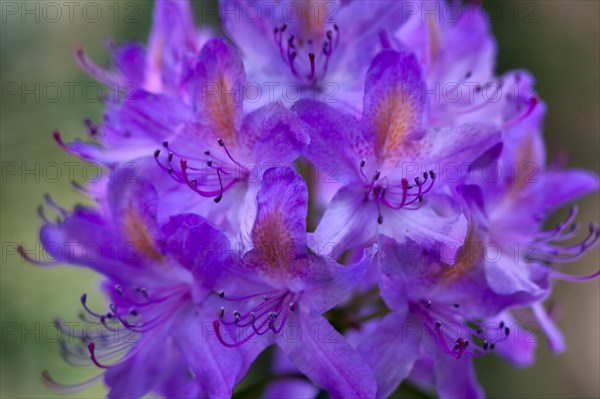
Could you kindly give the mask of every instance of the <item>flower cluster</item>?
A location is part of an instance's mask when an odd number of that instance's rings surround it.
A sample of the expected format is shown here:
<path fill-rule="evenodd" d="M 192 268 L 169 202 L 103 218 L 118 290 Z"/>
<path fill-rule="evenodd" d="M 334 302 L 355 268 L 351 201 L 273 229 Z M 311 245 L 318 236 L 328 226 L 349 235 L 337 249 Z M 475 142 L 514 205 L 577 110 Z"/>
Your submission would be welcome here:
<path fill-rule="evenodd" d="M 87 293 L 81 296 L 82 320 L 101 326 L 101 334 L 91 337 L 83 329 L 61 346 L 65 360 L 76 365 L 94 365 L 102 371 L 96 378 L 74 385 L 59 384 L 45 371 L 43 380 L 54 389 L 73 392 L 103 378 L 111 398 L 140 397 L 150 393 L 168 397 L 230 397 L 262 351 L 269 347 L 270 368 L 260 385 L 264 397 L 314 397 L 320 389 L 337 398 L 386 398 L 405 380 L 445 398 L 474 398 L 484 396 L 473 369 L 473 358 L 492 352 L 521 367 L 534 362 L 535 341 L 526 326 L 534 321 L 546 335 L 554 352 L 566 347 L 550 312 L 544 306 L 555 280 L 585 281 L 598 277 L 567 273 L 559 267 L 582 256 L 600 237 L 600 228 L 591 223 L 587 237 L 577 239 L 576 207 L 554 228 L 543 227 L 548 215 L 599 188 L 598 176 L 588 171 L 566 169 L 556 161 L 547 166 L 542 131 L 546 105 L 536 96 L 532 77 L 522 70 L 495 76 L 495 45 L 483 10 L 477 5 L 441 1 L 262 1 L 222 0 L 219 5 L 225 39 L 195 27 L 188 1 L 157 1 L 148 46 L 135 43 L 109 47 L 115 63 L 109 69 L 98 66 L 80 49 L 76 55 L 81 66 L 102 83 L 138 89 L 107 100 L 102 123 L 85 120 L 91 140 L 67 142 L 55 131 L 54 138 L 63 149 L 83 159 L 105 165 L 111 176 L 81 189 L 96 205 L 65 210 L 49 198 L 42 210 L 41 241 L 54 260 L 40 265 L 72 264 L 89 268 L 102 276 L 101 287 L 108 300 L 104 310 L 89 305 Z"/>

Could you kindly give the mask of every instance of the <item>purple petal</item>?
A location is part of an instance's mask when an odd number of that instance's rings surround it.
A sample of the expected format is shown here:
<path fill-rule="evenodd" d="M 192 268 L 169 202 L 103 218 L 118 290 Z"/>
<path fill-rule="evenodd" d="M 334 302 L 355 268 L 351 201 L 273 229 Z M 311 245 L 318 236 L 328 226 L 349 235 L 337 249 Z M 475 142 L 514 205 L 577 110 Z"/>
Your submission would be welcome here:
<path fill-rule="evenodd" d="M 440 399 L 475 399 L 484 398 L 484 393 L 477 380 L 473 364 L 473 359 L 468 356 L 464 356 L 458 359 L 454 358 L 448 354 L 441 351 L 439 347 L 431 348 L 434 359 L 435 381 L 438 395 Z"/>
<path fill-rule="evenodd" d="M 302 304 L 299 304 L 299 312 L 292 313 L 282 334 L 276 336 L 276 342 L 298 369 L 319 386 L 328 391 L 332 398 L 338 398 L 375 397 L 376 383 L 373 374 L 361 356 L 347 343 L 345 338 L 334 329 L 324 317 L 316 313 L 302 310 Z"/>
<path fill-rule="evenodd" d="M 360 283 L 378 251 L 376 243 L 370 248 L 363 251 L 362 259 L 355 263 L 347 266 L 342 266 L 338 264 L 331 258 L 322 258 L 312 257 L 310 265 L 310 271 L 304 279 L 305 288 L 303 289 L 302 304 L 308 304 L 309 308 L 319 313 L 323 313 L 329 310 L 339 303 Z"/>
<path fill-rule="evenodd" d="M 237 135 L 242 123 L 243 113 L 243 97 L 246 78 L 240 54 L 221 39 L 215 38 L 206 43 L 201 51 L 191 77 L 190 84 L 191 90 L 194 96 L 193 102 L 197 115 L 198 122 L 211 133 L 215 140 L 220 137 L 229 147 L 236 147 L 238 142 Z"/>
<path fill-rule="evenodd" d="M 377 234 L 377 225 L 378 214 L 376 206 L 372 203 L 365 201 L 365 193 L 354 187 L 346 186 L 338 191 L 327 208 L 315 232 L 310 236 L 311 248 L 317 248 L 319 253 L 336 257 L 341 255 L 347 249 L 361 245 L 375 238 Z"/>
<path fill-rule="evenodd" d="M 562 332 L 560 330 L 544 308 L 542 303 L 539 302 L 531 306 L 536 318 L 547 338 L 551 351 L 555 353 L 561 353 L 566 350 L 566 346 Z"/>
<path fill-rule="evenodd" d="M 536 281 L 536 271 L 531 264 L 523 261 L 516 262 L 510 254 L 506 254 L 496 261 L 489 261 L 485 262 L 485 273 L 487 282 L 490 289 L 498 294 L 504 295 L 508 295 L 520 292 L 526 293 L 534 297 L 539 297 L 543 295 L 547 292 L 546 288 L 540 286 Z"/>
<path fill-rule="evenodd" d="M 426 165 L 430 169 L 437 170 L 439 179 L 443 181 L 456 182 L 460 176 L 449 175 L 456 167 L 464 173 L 469 170 L 465 165 L 473 164 L 480 156 L 501 143 L 501 133 L 495 126 L 485 123 L 464 124 L 454 128 L 433 129 L 428 131 L 421 139 L 408 142 L 404 150 L 404 160 Z"/>
<path fill-rule="evenodd" d="M 162 0 L 156 2 L 154 10 L 152 30 L 150 34 L 148 49 L 146 85 L 153 92 L 161 91 L 164 85 L 171 87 L 177 86 L 181 79 L 183 71 L 182 62 L 186 53 L 193 53 L 197 51 L 196 36 L 190 2 L 186 0 Z"/>
<path fill-rule="evenodd" d="M 420 326 L 419 321 L 407 317 L 408 308 L 392 312 L 384 317 L 373 332 L 361 343 L 358 349 L 372 369 L 377 381 L 377 398 L 387 398 L 408 375 L 415 361 L 419 358 L 421 345 L 419 336 Z"/>
<path fill-rule="evenodd" d="M 535 352 L 537 348 L 537 338 L 531 333 L 521 327 L 509 311 L 504 311 L 496 317 L 488 321 L 496 325 L 502 321 L 511 328 L 512 332 L 507 339 L 498 344 L 495 348 L 495 353 L 502 357 L 517 367 L 527 367 L 532 365 L 535 361 Z"/>
<path fill-rule="evenodd" d="M 394 239 L 399 242 L 403 242 L 408 238 L 418 243 L 422 249 L 428 248 L 439 252 L 442 262 L 451 265 L 456 261 L 456 253 L 463 244 L 468 230 L 468 222 L 464 215 L 460 213 L 448 216 L 439 215 L 429 204 L 424 204 L 419 210 L 400 210 L 382 209 L 383 221 L 379 229 L 380 233 Z"/>
<path fill-rule="evenodd" d="M 244 117 L 242 128 L 243 135 L 240 136 L 240 140 L 246 147 L 252 151 L 252 161 L 259 165 L 259 173 L 265 170 L 268 165 L 275 165 L 284 166 L 293 162 L 310 142 L 310 138 L 297 117 L 280 103 L 276 102 L 264 106 Z"/>
<path fill-rule="evenodd" d="M 357 182 L 361 180 L 360 169 L 360 163 L 364 159 L 369 169 L 376 168 L 372 143 L 366 141 L 360 129 L 360 124 L 354 117 L 343 113 L 323 103 L 310 100 L 302 100 L 294 104 L 293 109 L 308 127 L 311 138 L 310 143 L 305 154 L 309 161 L 316 165 L 327 179 L 331 179 L 331 183 L 340 181 L 346 183 Z"/>
<path fill-rule="evenodd" d="M 292 273 L 294 269 L 295 260 L 306 255 L 306 218 L 308 207 L 308 194 L 306 184 L 301 176 L 288 167 L 268 169 L 264 174 L 262 185 L 257 197 L 257 212 L 255 221 L 251 231 L 252 243 L 261 264 L 278 269 L 287 270 Z"/>
<path fill-rule="evenodd" d="M 318 388 L 310 382 L 302 379 L 292 378 L 287 378 L 280 380 L 275 380 L 268 385 L 261 397 L 264 399 L 314 399 L 318 392 Z M 273 373 L 276 375 L 280 374 L 297 372 L 296 368 L 282 351 L 277 348 L 275 351 L 273 361 Z"/>
<path fill-rule="evenodd" d="M 382 161 L 386 159 L 398 159 L 402 154 L 403 148 L 406 140 L 420 135 L 425 115 L 426 100 L 427 100 L 421 67 L 415 56 L 409 53 L 384 50 L 375 57 L 367 73 L 363 106 L 363 116 L 362 123 L 365 136 L 373 143 L 377 157 Z"/>
<path fill-rule="evenodd" d="M 202 299 L 215 285 L 225 268 L 230 249 L 229 239 L 218 229 L 199 216 L 190 214 L 171 216 L 169 223 L 161 228 L 167 238 L 165 247 L 168 253 L 172 254 L 179 264 L 191 271 L 195 277 L 196 288 L 202 288 L 203 292 L 198 293 L 196 300 Z"/>

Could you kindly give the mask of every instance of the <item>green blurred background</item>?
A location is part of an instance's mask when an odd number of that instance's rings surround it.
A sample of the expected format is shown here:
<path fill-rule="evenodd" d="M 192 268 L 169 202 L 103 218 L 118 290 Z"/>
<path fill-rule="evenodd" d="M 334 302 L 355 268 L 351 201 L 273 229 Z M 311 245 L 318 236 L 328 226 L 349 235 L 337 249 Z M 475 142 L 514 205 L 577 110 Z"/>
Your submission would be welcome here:
<path fill-rule="evenodd" d="M 78 161 L 58 150 L 51 137 L 52 130 L 59 128 L 68 140 L 84 134 L 82 117 L 100 120 L 103 106 L 96 99 L 98 86 L 77 67 L 72 56 L 74 47 L 84 46 L 94 59 L 109 62 L 103 43 L 109 38 L 118 43 L 130 39 L 146 40 L 150 25 L 152 1 L 120 1 L 74 2 L 72 18 L 64 1 L 55 2 L 62 9 L 62 16 L 57 18 L 56 10 L 38 1 L 15 2 L 2 1 L 0 70 L 2 83 L 1 122 L 1 151 L 2 173 L 0 204 L 2 252 L 1 272 L 1 351 L 0 396 L 8 398 L 33 398 L 58 396 L 42 386 L 40 372 L 48 368 L 59 381 L 76 382 L 97 372 L 92 369 L 74 369 L 66 365 L 58 355 L 55 329 L 48 325 L 56 316 L 76 321 L 80 309 L 79 296 L 85 290 L 98 300 L 96 284 L 92 274 L 83 270 L 60 268 L 50 270 L 32 266 L 21 261 L 15 250 L 20 242 L 36 253 L 37 232 L 40 222 L 35 210 L 46 192 L 52 193 L 59 203 L 67 206 L 86 200 L 70 190 L 69 162 Z M 493 27 L 499 47 L 498 73 L 519 67 L 529 70 L 536 76 L 538 93 L 549 105 L 545 132 L 550 155 L 567 152 L 569 165 L 599 172 L 600 136 L 600 3 L 596 1 L 485 2 L 494 16 Z M 559 356 L 551 355 L 541 337 L 536 365 L 527 369 L 515 369 L 492 355 L 477 360 L 478 374 L 489 397 L 532 398 L 600 398 L 600 281 L 580 285 L 558 283 L 553 299 L 562 312 L 560 325 L 566 336 L 569 351 Z M 600 221 L 599 198 L 597 194 L 581 201 L 580 221 Z M 590 273 L 598 267 L 599 250 L 595 248 L 585 259 L 569 267 L 577 274 Z M 75 179 L 81 181 L 84 172 L 93 177 L 97 169 L 87 169 L 80 163 L 72 167 Z M 102 397 L 105 389 L 98 385 L 74 397 Z M 197 2 L 194 6 L 199 21 L 203 6 Z M 24 10 L 35 10 L 30 14 L 19 14 Z"/>

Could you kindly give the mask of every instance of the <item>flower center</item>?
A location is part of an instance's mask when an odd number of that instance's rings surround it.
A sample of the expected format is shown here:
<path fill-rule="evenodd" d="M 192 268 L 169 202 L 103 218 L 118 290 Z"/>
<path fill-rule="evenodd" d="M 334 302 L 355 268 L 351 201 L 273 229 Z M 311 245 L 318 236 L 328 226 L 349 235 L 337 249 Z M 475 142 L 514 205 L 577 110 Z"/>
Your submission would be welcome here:
<path fill-rule="evenodd" d="M 321 18 L 317 15 L 310 15 L 309 9 L 302 13 L 302 23 L 293 33 L 287 24 L 283 24 L 274 28 L 274 39 L 283 62 L 287 65 L 294 77 L 304 83 L 315 86 L 318 79 L 322 79 L 326 75 L 332 54 L 339 48 L 340 30 L 337 24 L 333 24 L 326 30 L 327 23 Z"/>

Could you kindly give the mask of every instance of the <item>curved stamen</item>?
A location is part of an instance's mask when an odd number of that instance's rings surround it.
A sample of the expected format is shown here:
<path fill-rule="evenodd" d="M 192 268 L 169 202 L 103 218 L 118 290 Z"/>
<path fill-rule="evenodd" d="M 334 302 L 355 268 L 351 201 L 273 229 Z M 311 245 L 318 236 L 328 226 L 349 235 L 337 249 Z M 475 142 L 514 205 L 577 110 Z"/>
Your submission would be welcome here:
<path fill-rule="evenodd" d="M 65 394 L 81 392 L 101 380 L 104 375 L 103 373 L 97 375 L 87 380 L 74 384 L 62 384 L 58 383 L 52 378 L 47 370 L 44 370 L 41 375 L 41 379 L 44 385 L 54 391 Z"/>
<path fill-rule="evenodd" d="M 573 282 L 585 282 L 593 280 L 600 277 L 600 270 L 597 271 L 589 275 L 579 276 L 571 275 L 556 271 L 557 270 L 550 270 L 550 277 L 555 279 Z"/>

